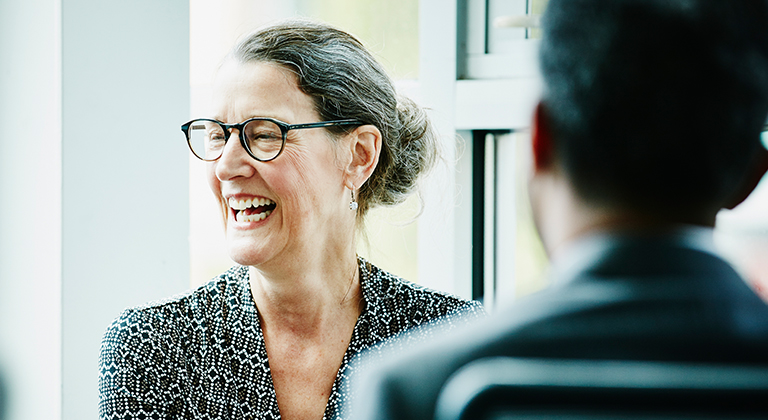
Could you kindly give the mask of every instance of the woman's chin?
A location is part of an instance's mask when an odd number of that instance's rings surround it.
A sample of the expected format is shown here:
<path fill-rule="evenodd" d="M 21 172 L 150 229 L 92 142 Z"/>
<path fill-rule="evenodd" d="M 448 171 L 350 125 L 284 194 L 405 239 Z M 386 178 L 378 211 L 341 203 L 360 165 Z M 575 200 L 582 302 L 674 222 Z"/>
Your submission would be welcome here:
<path fill-rule="evenodd" d="M 276 236 L 265 224 L 268 220 L 243 223 L 230 219 L 226 231 L 226 240 L 228 252 L 231 259 L 241 265 L 254 266 L 269 260 L 275 256 L 275 250 L 280 248 L 279 243 L 275 244 L 275 240 L 280 238 L 280 234 Z"/>
<path fill-rule="evenodd" d="M 250 243 L 242 243 L 246 241 L 232 241 L 228 240 L 228 254 L 233 261 L 241 265 L 248 266 L 257 266 L 269 260 L 274 256 L 271 253 L 257 245 Z"/>
<path fill-rule="evenodd" d="M 240 265 L 247 266 L 256 266 L 264 262 L 265 260 L 264 258 L 246 253 L 242 253 L 230 251 L 229 255 L 231 259 L 235 262 Z"/>

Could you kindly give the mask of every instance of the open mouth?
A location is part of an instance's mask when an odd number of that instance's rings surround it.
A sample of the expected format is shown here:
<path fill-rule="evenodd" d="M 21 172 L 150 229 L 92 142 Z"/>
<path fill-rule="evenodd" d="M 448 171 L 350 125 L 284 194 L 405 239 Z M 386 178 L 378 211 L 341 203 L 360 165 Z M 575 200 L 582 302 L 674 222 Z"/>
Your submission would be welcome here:
<path fill-rule="evenodd" d="M 276 204 L 271 200 L 267 198 L 257 198 L 241 200 L 238 200 L 234 198 L 229 198 L 228 203 L 234 214 L 235 220 L 238 222 L 254 222 L 262 220 L 269 216 L 276 206 Z"/>

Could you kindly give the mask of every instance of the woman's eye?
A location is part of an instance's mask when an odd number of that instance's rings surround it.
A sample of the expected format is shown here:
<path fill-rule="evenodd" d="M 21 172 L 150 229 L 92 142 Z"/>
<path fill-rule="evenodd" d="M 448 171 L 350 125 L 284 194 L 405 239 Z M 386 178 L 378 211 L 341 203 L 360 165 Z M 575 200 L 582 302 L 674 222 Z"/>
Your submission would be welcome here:
<path fill-rule="evenodd" d="M 261 143 L 282 142 L 282 135 L 280 131 L 275 129 L 267 129 L 263 127 L 258 127 L 257 129 L 247 130 L 247 139 L 249 143 Z"/>
<path fill-rule="evenodd" d="M 221 132 L 212 132 L 208 134 L 208 142 L 211 146 L 215 146 L 224 144 L 226 141 L 225 135 Z"/>
<path fill-rule="evenodd" d="M 225 140 L 225 136 L 223 134 L 219 133 L 211 133 L 213 134 L 209 135 L 209 139 L 212 141 L 223 141 Z"/>
<path fill-rule="evenodd" d="M 281 141 L 282 139 L 281 135 L 276 133 L 270 132 L 263 132 L 259 133 L 255 133 L 252 137 L 253 140 L 262 141 Z"/>
<path fill-rule="evenodd" d="M 269 142 L 282 141 L 282 131 L 278 125 L 268 120 L 254 120 L 248 124 L 245 128 L 246 137 L 249 142 Z"/>

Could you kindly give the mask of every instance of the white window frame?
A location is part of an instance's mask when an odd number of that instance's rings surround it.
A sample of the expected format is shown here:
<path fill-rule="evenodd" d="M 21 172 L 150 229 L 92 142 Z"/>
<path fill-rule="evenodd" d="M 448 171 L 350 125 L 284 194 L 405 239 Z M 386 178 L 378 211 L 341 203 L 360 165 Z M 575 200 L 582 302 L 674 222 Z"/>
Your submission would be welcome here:
<path fill-rule="evenodd" d="M 445 209 L 445 198 L 440 199 L 445 187 L 434 181 L 425 183 L 425 211 L 419 225 L 419 279 L 425 285 L 452 292 L 466 298 L 478 297 L 473 295 L 472 197 L 479 194 L 473 190 L 472 165 L 472 132 L 497 130 L 512 131 L 528 129 L 533 110 L 540 96 L 541 86 L 537 59 L 538 41 L 523 38 L 505 43 L 505 52 L 499 53 L 489 52 L 489 38 L 493 32 L 506 29 L 489 27 L 488 4 L 496 0 L 420 0 L 420 90 L 423 103 L 433 110 L 433 116 L 447 152 L 446 161 L 457 163 L 449 167 L 451 208 Z M 514 255 L 514 218 L 501 221 L 496 215 L 502 212 L 514 214 L 514 174 L 514 147 L 504 144 L 492 135 L 483 140 L 486 144 L 484 200 L 484 214 L 483 300 L 488 310 L 492 310 L 494 301 L 514 299 L 514 264 L 506 255 Z M 528 10 L 528 2 L 524 2 L 520 12 Z M 500 161 L 506 162 L 503 166 L 495 165 Z M 504 285 L 500 286 L 499 279 L 503 279 Z M 504 262 L 500 264 L 502 251 Z"/>

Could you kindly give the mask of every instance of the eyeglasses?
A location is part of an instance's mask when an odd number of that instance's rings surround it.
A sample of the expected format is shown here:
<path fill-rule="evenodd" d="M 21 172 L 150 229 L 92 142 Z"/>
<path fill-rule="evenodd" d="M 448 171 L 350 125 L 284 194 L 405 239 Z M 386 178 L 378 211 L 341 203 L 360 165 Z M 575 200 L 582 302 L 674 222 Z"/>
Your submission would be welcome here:
<path fill-rule="evenodd" d="M 196 119 L 183 124 L 181 128 L 185 135 L 190 149 L 195 156 L 204 161 L 215 161 L 221 157 L 224 147 L 230 136 L 232 128 L 238 130 L 241 144 L 251 157 L 262 162 L 270 161 L 278 157 L 284 149 L 288 131 L 299 129 L 320 128 L 341 125 L 363 125 L 360 121 L 352 119 L 339 120 L 300 124 L 288 124 L 272 118 L 257 117 L 249 119 L 239 124 L 227 124 L 211 119 Z"/>

